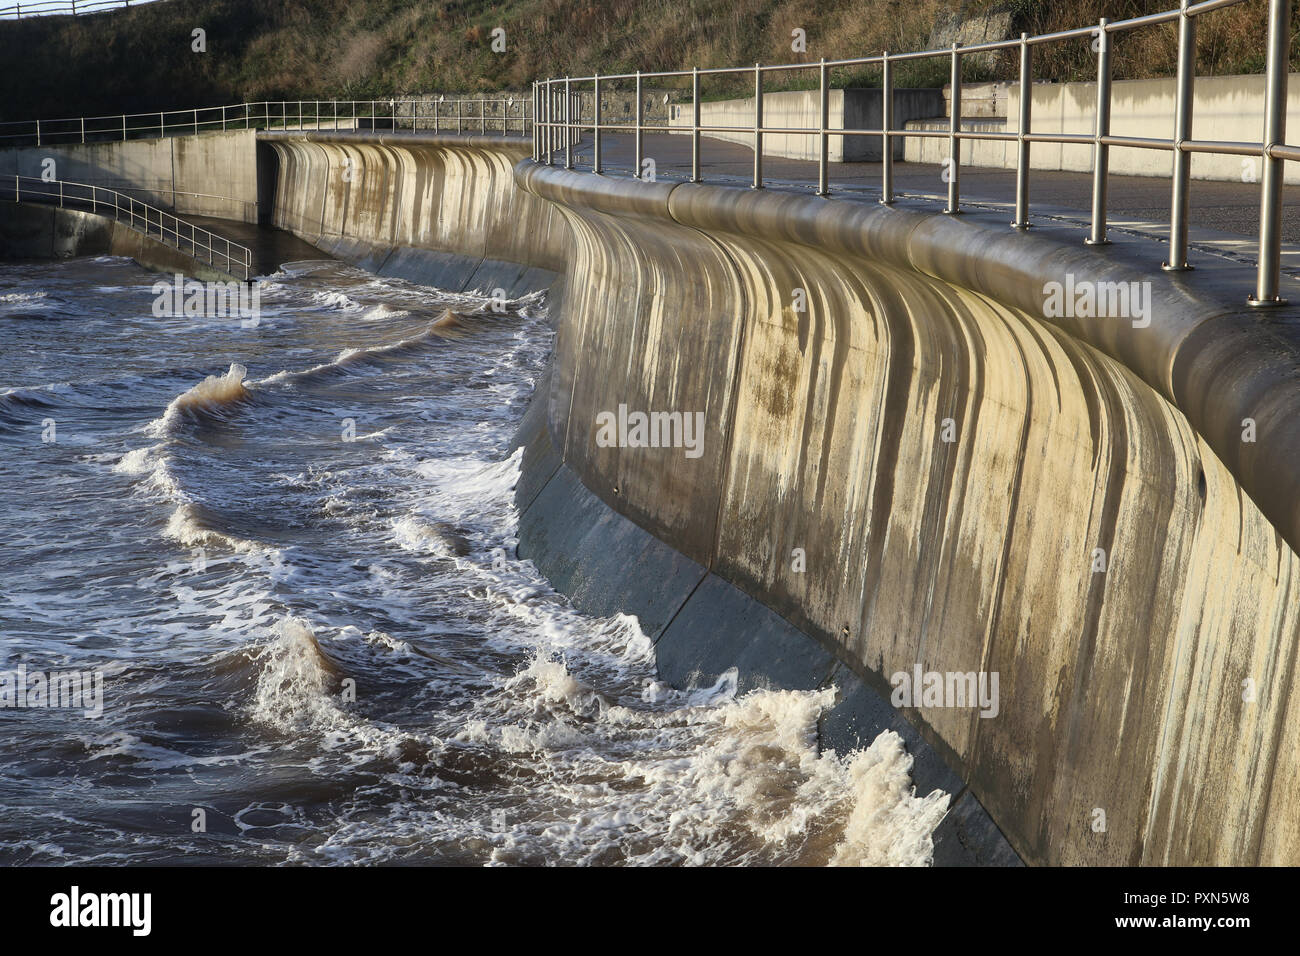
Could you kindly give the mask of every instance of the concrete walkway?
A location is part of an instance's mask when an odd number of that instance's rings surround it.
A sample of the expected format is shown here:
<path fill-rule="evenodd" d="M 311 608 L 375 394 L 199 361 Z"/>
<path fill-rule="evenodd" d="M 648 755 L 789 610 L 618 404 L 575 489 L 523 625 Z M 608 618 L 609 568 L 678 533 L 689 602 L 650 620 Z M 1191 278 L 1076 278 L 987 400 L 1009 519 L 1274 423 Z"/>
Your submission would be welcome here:
<path fill-rule="evenodd" d="M 179 217 L 184 221 L 194 224 L 232 242 L 248 247 L 253 254 L 251 277 L 270 275 L 276 271 L 286 262 L 309 260 L 331 259 L 335 258 L 291 233 L 274 227 L 218 218 L 183 214 Z"/>

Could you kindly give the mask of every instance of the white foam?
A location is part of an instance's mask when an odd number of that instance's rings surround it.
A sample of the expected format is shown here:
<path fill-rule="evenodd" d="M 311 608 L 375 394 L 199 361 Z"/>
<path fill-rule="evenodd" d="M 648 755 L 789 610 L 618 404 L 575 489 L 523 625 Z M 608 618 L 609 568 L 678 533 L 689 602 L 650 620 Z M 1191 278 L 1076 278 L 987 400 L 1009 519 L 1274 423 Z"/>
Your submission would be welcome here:
<path fill-rule="evenodd" d="M 173 429 L 186 417 L 212 413 L 247 400 L 252 396 L 244 382 L 248 370 L 242 365 L 233 362 L 225 374 L 208 376 L 204 380 L 176 397 L 169 405 L 162 417 L 151 423 L 148 429 L 149 433 L 155 435 L 165 434 Z"/>

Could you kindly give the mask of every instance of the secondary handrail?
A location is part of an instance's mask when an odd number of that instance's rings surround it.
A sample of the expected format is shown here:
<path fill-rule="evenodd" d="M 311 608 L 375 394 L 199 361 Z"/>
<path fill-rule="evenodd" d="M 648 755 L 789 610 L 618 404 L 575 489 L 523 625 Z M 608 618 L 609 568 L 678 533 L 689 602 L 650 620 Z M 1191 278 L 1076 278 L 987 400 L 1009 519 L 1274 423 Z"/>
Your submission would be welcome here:
<path fill-rule="evenodd" d="M 207 263 L 227 274 L 248 281 L 252 267 L 252 254 L 250 249 L 116 190 L 90 184 L 15 175 L 13 179 L 13 197 L 16 202 L 31 201 L 56 204 L 61 208 L 89 209 L 96 213 L 112 213 L 115 220 L 134 230 L 201 261 L 205 252 Z"/>
<path fill-rule="evenodd" d="M 0 7 L 0 19 L 21 19 L 25 17 L 56 15 L 75 15 L 130 8 L 132 0 L 33 0 L 33 2 L 21 3 Z M 137 7 L 157 0 L 134 0 Z"/>
<path fill-rule="evenodd" d="M 515 96 L 477 97 L 417 97 L 358 100 L 321 100 L 260 101 L 209 107 L 122 114 L 0 122 L 0 146 L 51 145 L 111 141 L 243 129 L 430 129 L 435 132 L 468 132 L 530 135 L 532 120 L 530 97 L 522 93 Z"/>
<path fill-rule="evenodd" d="M 689 133 L 691 137 L 691 182 L 701 182 L 701 133 L 746 133 L 753 137 L 754 159 L 752 189 L 764 188 L 763 141 L 764 134 L 804 134 L 819 137 L 817 196 L 829 196 L 828 164 L 830 136 L 873 136 L 881 138 L 881 204 L 894 203 L 892 140 L 908 136 L 948 139 L 947 201 L 944 213 L 955 214 L 961 211 L 960 171 L 963 140 L 1005 141 L 1017 143 L 1015 229 L 1028 228 L 1030 150 L 1032 143 L 1068 143 L 1092 146 L 1094 159 L 1089 244 L 1106 244 L 1110 148 L 1156 149 L 1173 152 L 1169 254 L 1163 268 L 1173 272 L 1188 269 L 1188 215 L 1192 153 L 1253 156 L 1261 158 L 1259 252 L 1255 294 L 1248 301 L 1255 306 L 1279 305 L 1282 193 L 1285 161 L 1300 161 L 1300 146 L 1285 144 L 1291 0 L 1268 0 L 1266 87 L 1261 139 L 1257 142 L 1198 141 L 1191 138 L 1197 18 L 1216 10 L 1256 0 L 1183 0 L 1178 8 L 1114 22 L 1102 17 L 1096 25 L 1046 34 L 949 48 L 803 63 L 548 78 L 533 84 L 533 161 L 553 166 L 562 148 L 564 167 L 574 169 L 574 146 L 584 133 L 592 134 L 591 172 L 602 175 L 602 134 L 609 132 L 635 133 L 633 177 L 642 177 L 645 132 Z M 1173 22 L 1179 26 L 1173 138 L 1118 136 L 1110 134 L 1112 34 Z M 1097 102 L 1093 134 L 1033 133 L 1031 125 L 1033 48 L 1039 45 L 1088 38 L 1097 56 Z M 1019 52 L 1019 123 L 1015 134 L 961 128 L 962 56 L 999 50 Z M 892 123 L 895 63 L 938 57 L 949 58 L 951 106 L 948 130 L 906 130 Z M 879 66 L 883 105 L 880 128 L 829 128 L 829 69 L 849 67 Z M 816 127 L 794 128 L 765 125 L 763 114 L 764 75 L 803 70 L 818 70 L 820 121 Z M 753 123 L 743 127 L 701 123 L 700 78 L 727 75 L 753 76 Z M 645 123 L 642 84 L 647 80 L 691 79 L 690 123 L 675 125 Z M 602 85 L 634 82 L 637 106 L 630 123 L 610 123 L 602 116 Z"/>

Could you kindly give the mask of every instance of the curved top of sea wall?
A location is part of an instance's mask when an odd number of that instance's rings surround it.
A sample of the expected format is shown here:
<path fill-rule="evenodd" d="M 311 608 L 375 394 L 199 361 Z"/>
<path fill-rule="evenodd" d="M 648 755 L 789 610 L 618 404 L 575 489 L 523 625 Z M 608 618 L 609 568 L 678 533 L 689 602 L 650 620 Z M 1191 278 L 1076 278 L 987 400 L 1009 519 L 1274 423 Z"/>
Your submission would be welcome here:
<path fill-rule="evenodd" d="M 667 219 L 695 229 L 767 238 L 839 252 L 869 261 L 886 262 L 980 294 L 1056 327 L 1122 364 L 1183 413 L 1272 522 L 1292 550 L 1300 553 L 1300 341 L 1273 328 L 1244 303 L 1229 305 L 1131 264 L 1104 257 L 1080 243 L 1074 245 L 1008 230 L 983 229 L 955 217 L 864 203 L 834 202 L 806 195 L 687 183 L 650 183 L 599 177 L 524 161 L 515 170 L 522 187 L 544 198 L 624 215 Z M 1096 283 L 1151 283 L 1150 323 L 1140 327 L 1122 316 L 1054 317 L 1045 312 L 1045 284 L 1062 282 L 1067 274 Z M 1254 420 L 1256 441 L 1241 441 L 1243 419 Z"/>

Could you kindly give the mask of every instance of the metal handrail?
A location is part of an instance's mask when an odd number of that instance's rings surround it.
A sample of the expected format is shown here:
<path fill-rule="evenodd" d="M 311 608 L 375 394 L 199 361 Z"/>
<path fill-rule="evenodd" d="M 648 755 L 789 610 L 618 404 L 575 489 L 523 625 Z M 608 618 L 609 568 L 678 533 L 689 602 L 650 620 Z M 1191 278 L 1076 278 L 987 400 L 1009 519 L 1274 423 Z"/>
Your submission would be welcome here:
<path fill-rule="evenodd" d="M 0 19 L 21 19 L 25 17 L 56 15 L 76 15 L 130 8 L 132 0 L 35 0 L 35 2 L 23 3 L 0 7 Z M 156 0 L 133 0 L 138 7 Z"/>
<path fill-rule="evenodd" d="M 30 145 L 38 146 L 110 141 L 246 129 L 336 130 L 349 128 L 404 129 L 486 134 L 491 131 L 529 136 L 532 124 L 532 110 L 528 95 L 510 97 L 421 97 L 355 100 L 330 99 L 253 102 L 211 107 L 141 113 L 0 122 L 0 147 Z"/>
<path fill-rule="evenodd" d="M 818 136 L 818 196 L 829 197 L 828 148 L 830 136 L 872 136 L 881 138 L 881 204 L 894 203 L 892 140 L 909 137 L 947 138 L 950 163 L 946 214 L 961 212 L 961 143 L 973 139 L 1017 143 L 1015 229 L 1028 228 L 1030 148 L 1033 143 L 1066 143 L 1092 146 L 1094 160 L 1092 202 L 1088 244 L 1106 244 L 1110 148 L 1154 149 L 1173 152 L 1169 253 L 1164 269 L 1178 271 L 1191 268 L 1187 260 L 1191 153 L 1256 156 L 1261 159 L 1259 252 L 1255 293 L 1248 300 L 1252 306 L 1279 305 L 1283 163 L 1300 160 L 1300 147 L 1285 143 L 1291 0 L 1268 0 L 1268 35 L 1266 57 L 1266 93 L 1260 142 L 1229 142 L 1191 139 L 1197 18 L 1213 11 L 1258 0 L 1183 0 L 1178 8 L 1124 20 L 1100 19 L 1097 25 L 1014 39 L 937 49 L 814 62 L 550 78 L 533 84 L 533 161 L 555 166 L 562 145 L 564 167 L 574 169 L 572 145 L 589 132 L 593 147 L 592 173 L 602 174 L 602 135 L 610 131 L 635 133 L 634 178 L 641 177 L 645 131 L 691 134 L 691 182 L 701 182 L 701 133 L 723 132 L 750 134 L 755 154 L 752 188 L 763 189 L 763 136 L 770 133 Z M 1175 22 L 1179 25 L 1174 137 L 1165 139 L 1110 134 L 1111 95 L 1111 37 L 1122 32 Z M 1093 134 L 1032 133 L 1032 51 L 1035 46 L 1084 38 L 1091 41 L 1097 54 L 1097 104 Z M 990 51 L 1019 51 L 1019 125 L 1016 134 L 961 129 L 962 57 Z M 895 128 L 893 120 L 894 66 L 901 62 L 942 57 L 950 61 L 951 112 L 948 130 L 910 130 Z M 880 128 L 830 129 L 828 71 L 836 67 L 880 67 L 883 109 Z M 764 77 L 770 73 L 817 70 L 821 121 L 813 128 L 770 127 L 763 122 Z M 744 127 L 701 123 L 700 79 L 721 76 L 753 76 L 754 121 Z M 691 122 L 685 125 L 653 125 L 644 123 L 641 92 L 645 80 L 691 79 Z M 600 91 L 604 84 L 635 81 L 638 102 L 631 123 L 609 123 L 602 116 Z M 584 116 L 582 95 L 591 96 L 592 109 Z"/>
<path fill-rule="evenodd" d="M 13 201 L 32 201 L 56 204 L 61 208 L 89 209 L 93 212 L 106 214 L 111 210 L 114 219 L 132 229 L 202 261 L 204 252 L 208 264 L 230 275 L 248 282 L 252 267 L 252 254 L 250 249 L 116 190 L 90 184 L 15 175 L 13 179 Z"/>

